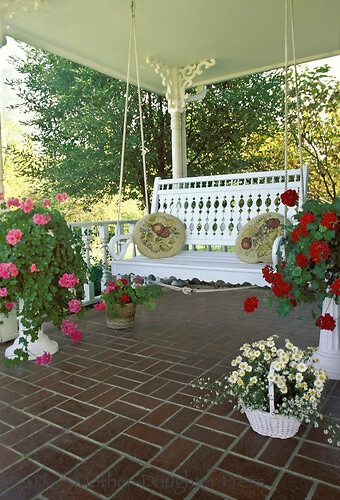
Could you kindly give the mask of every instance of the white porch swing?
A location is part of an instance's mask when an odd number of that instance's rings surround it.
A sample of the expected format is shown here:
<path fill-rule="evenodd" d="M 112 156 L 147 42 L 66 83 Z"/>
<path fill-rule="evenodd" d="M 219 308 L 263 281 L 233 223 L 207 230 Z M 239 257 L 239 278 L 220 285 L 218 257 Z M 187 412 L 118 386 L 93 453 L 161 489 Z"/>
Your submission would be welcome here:
<path fill-rule="evenodd" d="M 183 177 L 166 180 L 155 178 L 151 208 L 151 214 L 157 214 L 164 223 L 170 215 L 166 236 L 150 230 L 146 238 L 149 238 L 148 249 L 141 248 L 142 253 L 131 258 L 125 258 L 129 245 L 140 239 L 136 233 L 116 234 L 109 243 L 109 250 L 112 257 L 111 268 L 112 275 L 135 273 L 144 276 L 155 275 L 157 280 L 173 276 L 183 280 L 196 278 L 206 281 L 222 280 L 227 283 L 236 284 L 250 283 L 252 285 L 267 286 L 261 271 L 264 260 L 254 257 L 254 248 L 251 249 L 253 255 L 247 258 L 247 248 L 243 248 L 246 262 L 242 260 L 233 252 L 228 252 L 228 247 L 236 244 L 240 247 L 241 238 L 248 240 L 247 236 L 251 233 L 253 242 L 257 240 L 263 247 L 263 239 L 269 238 L 273 244 L 273 235 L 268 225 L 268 219 L 282 222 L 296 213 L 296 208 L 287 208 L 281 203 L 280 194 L 287 189 L 295 189 L 299 194 L 299 209 L 306 198 L 307 187 L 307 167 L 302 165 L 301 138 L 299 139 L 300 159 L 300 169 L 288 170 L 287 141 L 287 82 L 288 60 L 288 0 L 286 1 L 285 38 L 285 66 L 286 74 L 285 97 L 285 169 L 281 171 L 218 175 L 202 177 Z M 133 40 L 135 55 L 141 127 L 142 152 L 145 190 L 146 186 L 145 154 L 138 69 L 135 17 L 135 4 L 132 0 L 125 110 L 118 211 L 118 222 L 120 218 L 120 210 L 123 176 L 131 53 Z M 185 82 L 180 85 L 182 92 L 178 91 L 179 80 L 168 78 L 157 68 L 168 87 L 169 111 L 172 115 L 173 163 L 181 162 L 181 153 L 178 147 L 180 136 L 177 125 L 179 112 L 177 108 L 185 106 Z M 171 236 L 172 217 L 180 220 L 185 229 L 185 249 L 168 258 L 169 252 L 157 246 L 157 252 L 152 255 L 154 242 L 162 243 Z M 295 39 L 292 6 L 291 2 L 291 20 L 293 55 L 296 76 Z M 143 226 L 142 231 L 148 231 L 160 219 L 154 218 L 147 226 Z M 297 98 L 297 110 L 299 118 L 299 98 L 295 79 Z M 276 258 L 276 248 L 274 244 L 272 259 Z M 248 222 L 256 216 L 255 226 Z M 214 63 L 206 61 L 206 67 Z M 203 62 L 197 70 L 202 71 Z M 298 119 L 299 138 L 300 136 L 300 124 Z M 177 104 L 174 95 L 178 97 Z"/>

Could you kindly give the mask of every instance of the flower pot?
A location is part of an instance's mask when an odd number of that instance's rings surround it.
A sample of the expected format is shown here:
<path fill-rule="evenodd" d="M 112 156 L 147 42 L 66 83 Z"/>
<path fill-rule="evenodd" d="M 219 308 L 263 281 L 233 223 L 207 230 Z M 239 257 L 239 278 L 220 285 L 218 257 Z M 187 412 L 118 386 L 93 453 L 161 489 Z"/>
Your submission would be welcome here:
<path fill-rule="evenodd" d="M 289 417 L 284 415 L 272 414 L 271 413 L 258 410 L 252 410 L 245 408 L 244 410 L 252 429 L 256 432 L 262 435 L 276 438 L 285 439 L 292 437 L 298 432 L 301 423 L 296 417 Z"/>
<path fill-rule="evenodd" d="M 4 322 L 0 326 L 0 343 L 7 342 L 16 338 L 18 334 L 18 330 L 17 313 L 15 307 L 7 317 L 0 315 L 0 319 Z"/>
<path fill-rule="evenodd" d="M 325 330 L 320 330 L 319 346 L 315 356 L 319 361 L 315 365 L 326 370 L 327 374 L 330 379 L 340 380 L 340 328 L 339 324 L 340 322 L 339 305 L 337 305 L 333 299 L 325 298 L 323 303 L 322 314 L 328 313 L 335 319 L 336 323 L 335 329 L 333 331 Z"/>
<path fill-rule="evenodd" d="M 36 341 L 32 342 L 28 341 L 28 346 L 29 360 L 35 360 L 39 356 L 43 355 L 45 351 L 52 355 L 56 353 L 59 349 L 58 343 L 52 340 L 45 334 L 42 332 L 42 326 L 38 333 L 38 337 Z M 15 358 L 16 356 L 14 352 L 17 349 L 21 349 L 23 345 L 19 343 L 20 337 L 24 336 L 25 326 L 24 328 L 21 322 L 21 316 L 19 316 L 19 331 L 18 336 L 15 340 L 13 344 L 6 349 L 5 354 L 5 358 Z M 23 303 L 20 299 L 19 304 L 19 314 L 23 307 Z"/>
<path fill-rule="evenodd" d="M 125 329 L 133 326 L 135 317 L 136 309 L 136 303 L 129 303 L 124 305 L 117 304 L 114 306 L 115 316 L 112 318 L 107 315 L 106 317 L 107 327 L 114 330 L 121 329 Z"/>

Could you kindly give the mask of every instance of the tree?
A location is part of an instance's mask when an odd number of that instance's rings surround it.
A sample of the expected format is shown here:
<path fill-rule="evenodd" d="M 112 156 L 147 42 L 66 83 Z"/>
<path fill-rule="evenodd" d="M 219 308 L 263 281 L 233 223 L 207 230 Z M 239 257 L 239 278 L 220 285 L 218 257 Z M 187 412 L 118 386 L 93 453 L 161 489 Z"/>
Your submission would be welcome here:
<path fill-rule="evenodd" d="M 298 86 L 300 97 L 302 152 L 303 163 L 309 166 L 308 197 L 325 201 L 332 201 L 339 193 L 340 179 L 339 158 L 340 144 L 339 95 L 340 85 L 338 81 L 330 75 L 330 68 L 327 64 L 318 68 L 311 70 L 307 68 L 298 72 Z M 282 169 L 284 161 L 284 124 L 283 117 L 280 117 L 279 131 L 264 141 L 262 136 L 257 132 L 253 135 L 252 140 L 242 151 L 242 156 L 254 158 L 255 162 L 264 157 L 270 158 L 273 169 Z M 288 165 L 290 169 L 299 168 L 299 162 L 296 93 L 292 75 L 289 72 L 288 115 Z"/>
<path fill-rule="evenodd" d="M 301 96 L 301 128 L 303 159 L 310 167 L 310 182 L 309 186 L 312 197 L 326 201 L 334 199 L 338 193 L 340 182 L 339 162 L 340 140 L 340 82 L 329 75 L 329 66 L 325 65 L 313 70 L 306 69 L 298 76 L 298 86 Z M 291 102 L 289 117 L 289 124 L 296 148 L 298 144 L 298 136 L 296 110 L 296 106 Z M 291 98 L 295 91 L 291 90 Z"/>
<path fill-rule="evenodd" d="M 45 190 L 54 191 L 66 191 L 89 205 L 106 195 L 117 194 L 118 188 L 123 119 L 125 84 L 90 69 L 34 48 L 26 48 L 27 60 L 12 59 L 22 77 L 10 82 L 22 99 L 21 109 L 27 116 L 26 122 L 33 130 L 31 137 L 39 146 L 38 161 L 32 162 L 21 153 L 16 155 L 16 161 L 22 172 L 40 180 Z M 270 164 L 265 158 L 254 161 L 241 155 L 242 148 L 247 147 L 255 131 L 260 131 L 263 141 L 277 130 L 282 102 L 280 97 L 282 77 L 278 71 L 269 74 L 255 75 L 212 86 L 205 100 L 189 105 L 187 114 L 188 134 L 188 175 L 202 175 L 211 173 L 258 169 L 265 163 Z M 151 187 L 154 176 L 171 177 L 171 167 L 170 118 L 165 97 L 143 91 L 142 99 L 147 159 L 148 181 Z M 124 183 L 125 195 L 131 198 L 142 198 L 143 180 L 140 152 L 139 125 L 136 90 L 132 86 L 129 101 L 129 113 Z"/>

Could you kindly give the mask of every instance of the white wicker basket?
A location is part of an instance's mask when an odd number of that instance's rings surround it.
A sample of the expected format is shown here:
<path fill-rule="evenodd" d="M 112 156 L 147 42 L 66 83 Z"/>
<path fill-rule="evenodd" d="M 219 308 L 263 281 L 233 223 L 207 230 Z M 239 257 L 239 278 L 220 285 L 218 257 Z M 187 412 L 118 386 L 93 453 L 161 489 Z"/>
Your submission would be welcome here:
<path fill-rule="evenodd" d="M 274 387 L 273 382 L 269 381 L 269 401 L 270 411 L 266 412 L 259 410 L 252 410 L 245 408 L 244 410 L 251 426 L 254 431 L 262 435 L 283 439 L 289 438 L 293 436 L 298 432 L 301 422 L 296 418 L 283 415 L 274 414 L 275 407 L 274 406 Z M 274 370 L 271 364 L 268 377 L 274 374 Z"/>

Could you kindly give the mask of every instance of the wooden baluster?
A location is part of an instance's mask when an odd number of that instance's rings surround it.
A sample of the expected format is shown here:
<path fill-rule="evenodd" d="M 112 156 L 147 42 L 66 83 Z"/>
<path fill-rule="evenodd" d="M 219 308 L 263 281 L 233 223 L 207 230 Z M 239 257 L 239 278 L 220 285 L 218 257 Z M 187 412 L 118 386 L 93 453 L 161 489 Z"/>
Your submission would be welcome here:
<path fill-rule="evenodd" d="M 85 252 L 85 261 L 87 265 L 89 273 L 91 269 L 91 242 L 92 236 L 91 231 L 91 227 L 86 227 L 81 227 L 82 240 L 84 244 Z M 89 303 L 93 302 L 94 298 L 94 283 L 89 279 L 87 283 L 84 284 L 84 303 Z"/>
<path fill-rule="evenodd" d="M 133 242 L 131 246 L 132 250 L 132 254 L 131 257 L 135 257 L 136 255 L 136 247 L 134 243 Z M 134 229 L 135 225 L 135 223 L 129 223 L 128 228 L 129 226 L 129 233 L 132 233 Z"/>
<path fill-rule="evenodd" d="M 107 280 L 110 278 L 111 274 L 108 268 L 108 261 L 107 257 L 108 253 L 108 246 L 109 236 L 108 223 L 103 223 L 98 226 L 99 234 L 100 244 L 102 251 L 102 265 L 103 273 L 101 281 L 101 289 L 104 290 Z"/>

